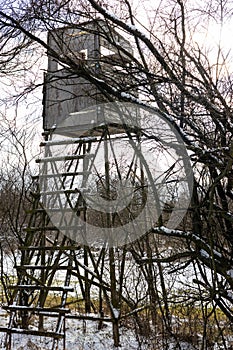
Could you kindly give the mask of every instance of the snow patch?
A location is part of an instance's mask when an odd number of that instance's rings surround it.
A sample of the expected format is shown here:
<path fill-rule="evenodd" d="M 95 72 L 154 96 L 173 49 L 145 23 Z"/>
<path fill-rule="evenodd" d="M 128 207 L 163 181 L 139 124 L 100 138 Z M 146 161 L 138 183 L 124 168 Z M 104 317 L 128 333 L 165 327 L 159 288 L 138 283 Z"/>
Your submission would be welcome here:
<path fill-rule="evenodd" d="M 211 258 L 210 257 L 210 255 L 203 249 L 201 249 L 200 252 L 201 256 L 207 259 Z"/>

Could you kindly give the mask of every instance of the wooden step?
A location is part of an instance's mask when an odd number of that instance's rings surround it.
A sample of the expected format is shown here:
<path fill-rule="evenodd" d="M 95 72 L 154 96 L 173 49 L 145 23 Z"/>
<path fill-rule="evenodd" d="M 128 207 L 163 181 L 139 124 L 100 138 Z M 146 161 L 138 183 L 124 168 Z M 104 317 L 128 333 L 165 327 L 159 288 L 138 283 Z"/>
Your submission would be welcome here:
<path fill-rule="evenodd" d="M 77 160 L 82 159 L 93 158 L 94 156 L 95 155 L 91 154 L 86 153 L 88 154 L 72 155 L 56 156 L 52 157 L 48 157 L 37 159 L 36 158 L 36 163 L 42 163 L 51 162 L 62 161 Z"/>
<path fill-rule="evenodd" d="M 56 339 L 60 339 L 64 338 L 64 333 L 59 333 L 48 331 L 31 330 L 29 329 L 16 328 L 0 327 L 0 332 L 4 332 L 9 334 L 13 333 L 29 335 L 39 336 L 50 337 Z"/>
<path fill-rule="evenodd" d="M 78 189 L 61 189 L 59 190 L 43 191 L 40 192 L 40 195 L 45 195 L 43 196 L 47 195 L 62 194 L 71 194 L 78 193 L 78 194 L 82 192 Z"/>
<path fill-rule="evenodd" d="M 40 143 L 41 148 L 42 147 L 45 146 L 62 145 L 66 145 L 78 143 L 85 143 L 97 141 L 97 137 L 81 137 L 77 138 L 70 138 L 58 140 L 44 141 Z"/>
<path fill-rule="evenodd" d="M 67 308 L 58 308 L 38 307 L 34 307 L 18 305 L 4 305 L 1 307 L 5 310 L 16 311 L 29 311 L 35 313 L 45 313 L 45 312 L 49 314 L 49 313 L 64 314 L 72 312 Z"/>
<path fill-rule="evenodd" d="M 42 174 L 38 175 L 38 179 L 39 177 L 42 178 L 49 178 L 60 177 L 77 176 L 85 175 L 89 175 L 93 172 L 87 171 L 78 171 L 76 172 L 70 172 L 56 173 Z"/>
<path fill-rule="evenodd" d="M 61 287 L 57 286 L 50 286 L 32 285 L 13 285 L 15 286 L 10 286 L 7 288 L 17 290 L 17 289 L 26 290 L 38 290 L 55 291 L 62 291 L 62 292 L 66 291 L 73 292 L 74 290 L 74 288 L 73 287 L 65 286 Z"/>
<path fill-rule="evenodd" d="M 88 188 L 75 188 L 73 189 L 63 189 L 47 191 L 42 191 L 41 190 L 40 195 L 46 195 L 63 194 L 73 194 L 75 193 L 80 194 L 85 192 L 86 193 L 90 191 Z"/>
<path fill-rule="evenodd" d="M 76 268 L 71 266 L 64 266 L 56 265 L 52 266 L 44 265 L 23 265 L 17 266 L 17 265 L 13 267 L 19 270 L 29 270 L 27 269 L 34 270 L 67 270 L 76 270 Z"/>
<path fill-rule="evenodd" d="M 61 226 L 57 227 L 53 226 L 51 227 L 47 226 L 43 227 L 29 227 L 23 230 L 26 232 L 30 232 L 45 231 L 56 231 L 75 230 L 79 230 L 83 229 L 83 226 L 81 225 L 76 225 L 74 226 Z"/>
<path fill-rule="evenodd" d="M 52 251 L 57 251 L 80 250 L 81 248 L 81 246 L 77 246 L 73 245 L 75 246 L 21 246 L 20 245 L 19 250 L 34 251 L 38 250 L 39 251 L 43 250 Z"/>
<path fill-rule="evenodd" d="M 42 208 L 38 209 L 34 209 L 27 211 L 28 214 L 35 213 L 44 213 L 59 212 L 63 212 L 61 213 L 68 212 L 73 212 L 75 215 L 77 211 L 83 211 L 88 208 L 84 207 L 81 207 L 81 206 L 74 209 L 72 208 L 55 208 L 47 209 L 47 210 Z"/>
<path fill-rule="evenodd" d="M 66 319 L 83 320 L 97 321 L 112 322 L 112 318 L 108 317 L 105 317 L 93 316 L 82 314 L 84 315 L 78 315 L 70 314 L 72 315 L 68 315 L 67 314 Z"/>
<path fill-rule="evenodd" d="M 28 227 L 24 229 L 24 232 L 45 231 L 45 230 L 50 231 L 59 231 L 59 229 L 57 227 L 53 226 L 44 226 L 42 227 Z"/>

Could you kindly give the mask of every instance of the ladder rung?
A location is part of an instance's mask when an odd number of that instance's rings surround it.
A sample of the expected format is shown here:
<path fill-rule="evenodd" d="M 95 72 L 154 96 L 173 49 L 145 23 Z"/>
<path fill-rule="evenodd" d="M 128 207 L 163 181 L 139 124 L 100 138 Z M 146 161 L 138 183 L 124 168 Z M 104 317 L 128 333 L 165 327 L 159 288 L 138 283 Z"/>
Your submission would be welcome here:
<path fill-rule="evenodd" d="M 80 189 L 74 188 L 76 189 L 63 189 L 59 190 L 45 191 L 46 192 L 41 191 L 40 194 L 42 195 L 46 195 L 63 194 L 67 194 L 78 193 L 87 192 L 90 190 L 86 188 L 82 188 Z"/>
<path fill-rule="evenodd" d="M 64 333 L 59 333 L 48 331 L 43 331 L 26 329 L 14 328 L 0 327 L 0 332 L 5 332 L 9 334 L 11 333 L 15 333 L 29 335 L 40 336 L 49 337 L 57 339 L 60 339 L 64 338 Z"/>
<path fill-rule="evenodd" d="M 44 265 L 36 265 L 38 266 L 32 265 L 24 265 L 20 266 L 15 266 L 13 267 L 19 270 L 26 270 L 28 269 L 35 270 L 39 269 L 37 270 L 70 270 L 75 269 L 74 267 L 70 266 L 62 266 L 56 265 L 52 266 Z"/>
<path fill-rule="evenodd" d="M 48 212 L 46 213 L 55 212 L 71 212 L 76 213 L 77 211 L 81 211 L 86 209 L 86 207 L 79 207 L 75 208 L 75 210 L 71 208 L 58 208 L 44 209 L 40 208 L 42 209 L 33 209 L 32 211 L 28 211 L 28 213 L 41 213 Z"/>
<path fill-rule="evenodd" d="M 53 226 L 54 227 L 30 227 L 25 229 L 26 232 L 30 232 L 43 231 L 58 231 L 63 230 L 61 231 L 70 230 L 80 230 L 84 227 L 80 225 L 75 225 L 77 226 L 61 226 L 57 227 Z"/>
<path fill-rule="evenodd" d="M 85 315 L 68 315 L 67 314 L 66 319 L 77 319 L 86 320 L 97 321 L 112 322 L 112 319 L 111 318 L 103 317 L 94 316 L 90 316 L 83 314 Z"/>
<path fill-rule="evenodd" d="M 62 161 L 75 160 L 87 158 L 93 158 L 94 156 L 95 155 L 91 154 L 86 153 L 88 154 L 74 155 L 59 156 L 53 157 L 49 157 L 41 158 L 36 160 L 36 163 L 44 163 L 49 162 Z"/>
<path fill-rule="evenodd" d="M 74 290 L 74 288 L 73 287 L 65 286 L 61 287 L 55 286 L 50 286 L 32 285 L 16 285 L 14 286 L 9 286 L 10 289 L 14 289 L 15 290 L 19 289 L 24 290 L 38 290 L 55 291 L 68 291 L 73 292 Z"/>
<path fill-rule="evenodd" d="M 49 308 L 43 307 L 45 308 L 39 307 L 30 307 L 19 305 L 12 305 L 4 306 L 3 304 L 2 308 L 6 310 L 19 311 L 29 311 L 37 313 L 45 312 L 50 313 L 48 312 L 55 313 L 69 313 L 70 311 L 70 309 L 66 308 Z"/>
<path fill-rule="evenodd" d="M 46 211 L 47 213 L 56 212 L 62 212 L 60 213 L 67 212 L 73 212 L 74 214 L 78 212 L 79 211 L 83 211 L 87 209 L 87 207 L 76 206 L 78 207 L 74 209 L 70 208 L 57 208 L 47 209 Z"/>
<path fill-rule="evenodd" d="M 54 226 L 50 227 L 49 226 L 47 227 L 29 227 L 24 229 L 25 232 L 30 232 L 46 230 L 49 231 L 59 231 L 59 229 L 58 228 Z"/>
<path fill-rule="evenodd" d="M 39 314 L 40 316 L 44 316 L 52 318 L 57 318 L 62 314 L 60 313 L 56 313 L 44 312 L 40 312 Z M 67 316 L 68 315 L 64 316 L 67 317 Z"/>
<path fill-rule="evenodd" d="M 61 173 L 47 174 L 41 174 L 37 177 L 44 178 L 50 178 L 66 176 L 73 176 L 88 175 L 92 173 L 89 171 L 79 171 L 77 172 L 65 172 Z"/>
<path fill-rule="evenodd" d="M 60 145 L 73 144 L 77 143 L 92 142 L 97 140 L 97 138 L 95 137 L 84 137 L 80 138 L 72 138 L 50 141 L 44 141 L 40 143 L 40 146 L 47 146 Z"/>
<path fill-rule="evenodd" d="M 43 250 L 54 251 L 58 250 L 58 251 L 75 250 L 79 250 L 82 248 L 79 246 L 45 246 L 22 246 L 18 248 L 21 250 L 32 250 L 30 251 Z"/>

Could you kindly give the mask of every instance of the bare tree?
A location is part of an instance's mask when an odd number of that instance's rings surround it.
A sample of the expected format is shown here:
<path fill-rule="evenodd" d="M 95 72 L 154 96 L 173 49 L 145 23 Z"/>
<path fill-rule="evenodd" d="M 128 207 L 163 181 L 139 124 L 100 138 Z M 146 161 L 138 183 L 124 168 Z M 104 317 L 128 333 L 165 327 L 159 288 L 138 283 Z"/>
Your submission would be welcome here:
<path fill-rule="evenodd" d="M 194 2 L 190 4 L 181 0 L 162 1 L 149 11 L 148 4 L 144 3 L 138 8 L 127 0 L 116 1 L 112 5 L 107 2 L 92 0 L 49 2 L 42 0 L 38 2 L 26 1 L 19 9 L 15 3 L 2 1 L 0 13 L 1 37 L 1 76 L 8 76 L 30 74 L 30 69 L 38 59 L 37 50 L 45 51 L 66 70 L 65 80 L 70 74 L 89 82 L 109 101 L 123 101 L 151 107 L 173 126 L 182 139 L 188 150 L 192 163 L 194 175 L 194 185 L 191 204 L 188 212 L 180 226 L 175 229 L 166 228 L 166 221 L 162 218 L 157 226 L 152 229 L 146 241 L 130 248 L 133 257 L 139 265 L 148 287 L 152 322 L 156 324 L 158 317 L 162 319 L 163 331 L 178 338 L 180 334 L 172 323 L 172 316 L 176 315 L 179 322 L 183 322 L 187 311 L 201 314 L 202 349 L 210 349 L 210 340 L 218 341 L 228 335 L 227 322 L 231 323 L 233 318 L 232 309 L 233 298 L 232 293 L 233 282 L 232 265 L 232 226 L 233 222 L 232 209 L 233 191 L 232 154 L 232 75 L 230 63 L 231 53 L 222 48 L 220 42 L 214 47 L 208 46 L 200 37 L 207 27 L 211 31 L 211 22 L 221 26 L 231 18 L 232 1 L 212 1 L 205 3 Z M 115 61 L 110 57 L 98 56 L 98 73 L 89 60 L 82 59 L 73 52 L 69 51 L 64 40 L 58 48 L 51 47 L 44 37 L 43 33 L 67 26 L 80 29 L 85 21 L 96 21 L 96 30 L 106 42 L 116 50 L 121 58 Z M 183 283 L 187 292 L 176 293 L 170 286 L 170 280 L 176 282 L 180 273 L 189 269 L 193 272 L 193 279 Z M 131 42 L 134 48 L 134 55 L 111 35 L 111 28 L 115 28 Z M 41 88 L 41 83 L 35 80 L 19 90 L 19 97 L 37 87 Z M 193 317 L 190 323 L 193 328 L 189 333 L 201 331 Z M 170 239 L 175 249 L 164 251 L 161 247 L 169 245 Z M 174 305 L 186 305 L 186 312 L 181 307 L 177 316 Z M 214 323 L 217 328 L 215 335 L 211 335 L 210 327 Z M 31 55 L 27 65 L 23 60 L 25 53 Z M 137 11 L 141 12 L 145 6 L 144 18 L 139 18 Z M 141 258 L 146 251 L 146 259 Z M 167 281 L 167 273 L 172 277 Z M 223 341 L 226 350 L 228 345 Z"/>
<path fill-rule="evenodd" d="M 32 145 L 32 140 L 35 134 L 30 125 L 18 127 L 14 118 L 9 121 L 4 115 L 1 120 L 0 140 L 1 146 L 1 162 L 0 185 L 0 213 L 1 227 L 0 231 L 1 263 L 1 282 L 4 289 L 4 297 L 10 302 L 11 296 L 11 292 L 8 287 L 16 277 L 13 273 L 12 266 L 17 264 L 19 246 L 23 244 L 25 235 L 24 230 L 27 224 L 27 212 L 30 207 L 30 202 L 29 193 L 32 188 L 32 182 L 31 177 L 36 170 L 30 167 L 32 160 L 30 149 Z M 10 266 L 6 265 L 10 262 Z"/>

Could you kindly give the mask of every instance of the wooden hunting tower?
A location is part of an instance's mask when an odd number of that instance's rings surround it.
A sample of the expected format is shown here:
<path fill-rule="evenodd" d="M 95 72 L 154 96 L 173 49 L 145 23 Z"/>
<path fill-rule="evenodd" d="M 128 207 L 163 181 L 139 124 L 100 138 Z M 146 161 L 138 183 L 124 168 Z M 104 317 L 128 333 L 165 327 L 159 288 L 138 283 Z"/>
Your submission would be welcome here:
<path fill-rule="evenodd" d="M 102 73 L 106 76 L 111 76 L 110 80 L 119 79 L 119 74 L 114 76 L 114 66 L 121 62 L 121 66 L 129 64 L 129 56 L 124 53 L 124 49 L 128 54 L 133 55 L 133 51 L 129 42 L 113 28 L 108 26 L 103 20 L 97 20 L 78 25 L 75 27 L 69 27 L 53 30 L 48 33 L 48 45 L 51 49 L 48 53 L 48 71 L 45 76 L 44 93 L 43 124 L 44 130 L 47 131 L 54 127 L 59 125 L 68 117 L 70 113 L 76 113 L 77 123 L 80 127 L 80 132 L 85 132 L 85 128 L 89 129 L 90 121 L 87 116 L 79 112 L 91 106 L 105 102 L 107 100 L 98 88 L 85 78 L 85 69 L 95 78 L 101 78 Z M 74 66 L 78 64 L 79 68 L 76 73 Z M 57 63 L 60 58 L 63 63 Z"/>
<path fill-rule="evenodd" d="M 104 321 L 113 323 L 113 335 L 115 347 L 119 345 L 119 318 L 115 311 L 119 306 L 116 289 L 112 288 L 111 295 L 102 282 L 102 272 L 98 275 L 94 256 L 86 243 L 81 244 L 68 234 L 71 229 L 75 235 L 88 236 L 86 221 L 77 226 L 77 219 L 84 217 L 98 223 L 98 217 L 88 210 L 82 191 L 88 182 L 92 163 L 90 159 L 97 158 L 98 146 L 104 139 L 104 152 L 109 153 L 105 146 L 109 142 L 123 138 L 120 134 L 126 130 L 121 126 L 100 126 L 99 133 L 91 136 L 88 134 L 92 120 L 98 126 L 103 120 L 103 111 L 106 115 L 104 121 L 108 121 L 108 109 L 101 110 L 99 114 L 94 112 L 86 113 L 82 111 L 87 108 L 95 110 L 101 109 L 101 103 L 108 101 L 100 89 L 102 75 L 109 84 L 116 85 L 120 92 L 127 93 L 132 91 L 126 87 L 131 85 L 132 79 L 124 68 L 128 66 L 133 53 L 131 45 L 124 37 L 102 20 L 96 20 L 75 26 L 56 29 L 48 32 L 48 71 L 45 75 L 43 98 L 43 124 L 45 139 L 40 145 L 45 148 L 45 157 L 37 160 L 43 170 L 35 177 L 35 184 L 32 193 L 32 207 L 29 211 L 28 225 L 25 229 L 22 241 L 20 263 L 16 266 L 18 279 L 16 285 L 12 286 L 12 297 L 5 309 L 10 313 L 7 327 L 0 327 L 0 331 L 6 333 L 5 349 L 12 350 L 14 345 L 14 334 L 47 337 L 53 338 L 51 349 L 65 349 L 66 328 L 65 321 L 71 319 L 89 319 L 99 322 L 99 328 Z M 69 294 L 74 292 L 78 283 L 85 305 L 85 314 L 69 315 L 70 311 L 67 299 Z M 60 139 L 53 139 L 53 132 L 71 116 L 75 118 L 75 139 L 66 131 L 59 133 Z M 142 164 L 134 153 L 126 174 L 126 181 L 137 181 L 131 177 L 136 176 L 136 167 Z M 73 153 L 54 155 L 53 148 L 60 144 L 70 146 Z M 90 302 L 92 287 L 99 288 L 99 304 Z M 114 255 L 109 253 L 109 260 L 111 276 L 115 276 Z M 105 263 L 104 257 L 108 252 L 106 248 L 99 250 L 101 264 Z M 86 80 L 87 76 L 100 80 L 99 88 L 90 81 Z M 104 316 L 103 305 L 103 297 L 109 308 L 108 315 Z M 105 165 L 105 179 L 109 179 L 108 169 Z M 87 316 L 87 312 L 95 312 L 97 317 Z M 57 282 L 61 272 L 64 280 Z M 63 170 L 58 164 L 64 161 Z M 54 214 L 59 222 L 52 220 Z M 72 221 L 65 216 L 71 214 Z M 90 274 L 91 269 L 95 271 L 95 275 Z M 57 178 L 61 187 L 57 188 Z M 99 280 L 95 283 L 94 279 L 99 276 Z M 120 173 L 117 163 L 117 175 Z M 134 136 L 138 140 L 137 131 Z M 45 203 L 51 203 L 48 208 Z M 57 292 L 55 302 L 53 297 Z M 127 139 L 126 132 L 123 140 Z M 50 186 L 52 180 L 55 184 Z M 81 256 L 84 260 L 81 264 Z"/>

